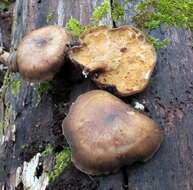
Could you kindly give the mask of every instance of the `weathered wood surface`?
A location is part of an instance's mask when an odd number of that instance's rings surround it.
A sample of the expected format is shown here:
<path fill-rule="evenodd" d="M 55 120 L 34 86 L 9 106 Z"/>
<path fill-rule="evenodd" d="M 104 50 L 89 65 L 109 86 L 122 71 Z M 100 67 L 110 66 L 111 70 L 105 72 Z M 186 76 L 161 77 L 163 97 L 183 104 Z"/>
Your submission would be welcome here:
<path fill-rule="evenodd" d="M 153 189 L 161 190 L 170 189 L 177 190 L 181 189 L 186 190 L 193 190 L 193 111 L 193 54 L 191 44 L 192 40 L 191 37 L 191 33 L 182 29 L 176 29 L 174 28 L 167 31 L 164 28 L 157 32 L 164 37 L 170 39 L 170 43 L 166 49 L 159 51 L 158 56 L 158 61 L 151 85 L 147 89 L 146 91 L 137 97 L 139 100 L 144 101 L 146 107 L 149 111 L 149 115 L 156 119 L 165 134 L 165 140 L 160 150 L 153 160 L 145 165 L 133 168 L 132 170 L 128 170 L 128 174 L 129 188 L 132 189 L 155 190 Z"/>
<path fill-rule="evenodd" d="M 19 75 L 10 75 L 11 80 L 22 81 L 19 92 L 16 97 L 12 92 L 11 85 L 6 89 L 6 94 L 1 101 L 1 122 L 5 119 L 5 112 L 7 116 L 4 128 L 0 135 L 0 189 L 26 189 L 28 184 L 24 184 L 24 179 L 20 180 L 19 177 L 23 177 L 18 172 L 18 167 L 22 166 L 24 161 L 29 162 L 38 152 L 42 152 L 49 143 L 58 151 L 62 150 L 62 146 L 66 143 L 61 130 L 61 123 L 71 104 L 80 94 L 96 87 L 88 80 L 69 83 L 65 78 L 65 76 L 59 77 L 61 78 L 57 94 L 47 94 L 41 98 L 41 102 L 40 102 L 37 91 L 37 85 L 32 86 L 28 83 L 22 80 Z M 61 26 L 64 26 L 67 20 L 72 17 L 76 18 L 81 21 L 82 24 L 86 25 L 91 22 L 91 16 L 93 9 L 101 3 L 101 0 L 93 1 L 87 1 L 81 0 L 77 1 L 65 0 L 48 0 L 44 1 L 30 0 L 17 0 L 14 15 L 14 19 L 12 37 L 12 50 L 16 48 L 19 41 L 25 34 L 36 28 L 50 24 L 57 24 Z M 71 165 L 63 173 L 56 181 L 48 186 L 47 189 L 101 189 L 122 189 L 123 185 L 123 177 L 121 171 L 117 174 L 105 177 L 97 177 L 93 178 L 81 173 Z M 102 22 L 111 25 L 113 24 L 109 18 L 105 18 Z M 51 21 L 48 21 L 47 16 L 53 14 Z"/>
<path fill-rule="evenodd" d="M 151 34 L 160 39 L 169 39 L 170 42 L 168 46 L 158 52 L 158 61 L 149 87 L 142 93 L 132 98 L 142 103 L 144 103 L 147 113 L 158 122 L 165 135 L 165 140 L 160 150 L 152 160 L 146 164 L 135 166 L 131 169 L 128 169 L 128 189 L 135 190 L 193 190 L 193 111 L 193 52 L 192 45 L 193 41 L 192 34 L 189 30 L 173 28 L 168 29 L 168 26 L 163 25 Z M 128 19 L 131 11 L 128 11 L 123 23 L 126 24 L 131 23 Z M 132 6 L 126 8 L 130 10 Z"/>
<path fill-rule="evenodd" d="M 170 39 L 170 43 L 167 48 L 163 49 L 158 52 L 158 61 L 150 85 L 143 93 L 129 97 L 124 99 L 125 102 L 132 104 L 137 101 L 144 105 L 146 114 L 156 120 L 165 135 L 165 139 L 160 150 L 151 161 L 145 164 L 137 164 L 131 167 L 125 168 L 118 173 L 110 176 L 92 177 L 83 174 L 70 165 L 55 182 L 48 185 L 47 189 L 52 190 L 64 189 L 69 190 L 77 190 L 81 189 L 120 190 L 124 189 L 135 190 L 193 190 L 193 85 L 193 58 L 191 33 L 187 30 L 171 28 L 167 31 L 163 25 L 159 30 L 153 31 L 153 34 L 162 38 L 166 38 Z M 25 82 L 17 75 L 12 77 L 16 80 L 21 80 L 22 84 L 18 96 L 14 96 L 12 92 L 11 87 L 7 89 L 6 95 L 2 100 L 0 106 L 0 118 L 1 122 L 5 118 L 3 113 L 7 112 L 6 127 L 0 134 L 0 189 L 24 189 L 22 183 L 16 185 L 16 169 L 20 166 L 22 166 L 24 161 L 28 161 L 34 157 L 38 152 L 42 152 L 47 144 L 51 144 L 58 152 L 65 143 L 64 137 L 61 133 L 61 122 L 67 112 L 72 102 L 82 93 L 96 88 L 89 80 L 70 82 L 60 77 L 57 93 L 48 94 L 43 96 L 40 103 L 38 97 L 36 88 Z M 56 24 L 63 26 L 70 17 L 74 17 L 80 20 L 82 24 L 87 25 L 91 20 L 91 14 L 94 8 L 102 2 L 102 0 L 44 0 L 40 1 L 34 0 L 17 0 L 16 4 L 12 38 L 12 47 L 16 47 L 22 36 L 33 29 L 49 24 Z M 116 23 L 117 26 L 130 23 L 131 14 L 135 14 L 132 5 L 136 2 L 132 2 L 127 8 L 127 14 L 122 23 Z M 111 18 L 106 18 L 102 21 L 112 26 Z M 47 15 L 54 14 L 53 19 L 47 23 Z M 6 104 L 10 101 L 10 105 Z"/>
<path fill-rule="evenodd" d="M 177 190 L 181 189 L 186 190 L 193 190 L 193 128 L 193 56 L 192 45 L 193 41 L 191 32 L 187 30 L 174 28 L 168 29 L 168 26 L 163 25 L 158 29 L 150 33 L 160 39 L 169 39 L 170 42 L 168 46 L 158 52 L 158 61 L 149 87 L 141 94 L 128 98 L 130 103 L 137 100 L 145 105 L 147 114 L 158 122 L 165 135 L 165 140 L 160 150 L 151 161 L 144 165 L 139 164 L 127 169 L 128 181 L 128 189 L 135 190 L 168 190 L 170 189 Z M 126 9 L 127 13 L 124 19 L 121 23 L 116 23 L 117 26 L 124 24 L 132 24 L 130 19 L 135 13 L 133 6 L 141 0 L 137 0 L 127 6 Z"/>

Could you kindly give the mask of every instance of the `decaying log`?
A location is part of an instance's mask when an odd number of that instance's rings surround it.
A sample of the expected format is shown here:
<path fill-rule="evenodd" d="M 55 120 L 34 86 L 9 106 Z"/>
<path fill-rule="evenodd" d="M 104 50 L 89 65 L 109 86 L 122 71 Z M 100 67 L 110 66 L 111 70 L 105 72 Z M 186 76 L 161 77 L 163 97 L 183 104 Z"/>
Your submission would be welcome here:
<path fill-rule="evenodd" d="M 148 115 L 157 121 L 164 132 L 165 138 L 160 150 L 157 154 L 151 161 L 144 165 L 137 164 L 131 168 L 127 168 L 128 190 L 167 190 L 171 189 L 176 190 L 192 190 L 193 188 L 193 140 L 193 131 L 192 129 L 193 123 L 193 57 L 192 45 L 193 40 L 191 31 L 183 29 L 171 28 L 163 24 L 162 24 L 160 28 L 151 32 L 152 35 L 160 39 L 168 39 L 169 43 L 167 47 L 158 51 L 158 61 L 150 85 L 144 92 L 132 97 L 129 102 L 133 105 L 136 100 L 145 106 L 145 110 Z M 134 6 L 138 1 L 136 1 L 126 7 L 126 14 L 122 23 L 117 23 L 117 26 L 124 24 L 131 24 L 130 18 L 135 15 Z"/>
<path fill-rule="evenodd" d="M 71 104 L 77 96 L 95 87 L 89 80 L 84 80 L 73 83 L 66 81 L 65 77 L 60 79 L 57 93 L 46 94 L 41 97 L 38 94 L 38 84 L 30 84 L 22 80 L 19 74 L 12 74 L 8 73 L 6 77 L 10 79 L 3 85 L 3 95 L 1 101 L 1 120 L 2 128 L 0 134 L 0 187 L 8 189 L 45 189 L 46 185 L 48 189 L 102 189 L 111 188 L 122 189 L 123 185 L 123 177 L 121 172 L 117 174 L 106 177 L 91 177 L 81 173 L 71 164 L 56 181 L 48 185 L 48 180 L 45 175 L 45 171 L 41 172 L 38 177 L 36 175 L 38 164 L 43 163 L 43 168 L 46 165 L 52 165 L 53 163 L 48 164 L 41 153 L 48 144 L 52 145 L 56 151 L 60 151 L 66 143 L 61 130 L 61 123 Z M 91 23 L 91 15 L 94 8 L 99 5 L 103 1 L 85 1 L 81 0 L 75 1 L 67 0 L 50 0 L 46 1 L 28 0 L 17 0 L 14 12 L 14 20 L 12 34 L 12 46 L 11 51 L 17 48 L 18 43 L 23 36 L 32 30 L 50 24 L 57 24 L 63 27 L 67 20 L 72 17 L 77 18 L 84 25 Z M 15 94 L 13 87 L 13 81 L 20 85 Z M 110 18 L 105 18 L 103 22 L 107 24 L 112 25 Z M 52 14 L 52 18 L 50 21 L 47 17 Z"/>
<path fill-rule="evenodd" d="M 193 162 L 192 158 L 193 152 L 193 132 L 192 128 L 193 122 L 193 56 L 191 44 L 192 40 L 190 31 L 182 29 L 171 28 L 168 31 L 164 25 L 159 30 L 153 31 L 153 35 L 163 38 L 170 38 L 170 44 L 165 48 L 158 52 L 158 62 L 150 84 L 144 92 L 134 96 L 122 99 L 127 103 L 134 105 L 136 102 L 144 105 L 146 114 L 156 120 L 165 135 L 165 140 L 160 150 L 151 161 L 145 164 L 137 164 L 132 167 L 124 168 L 118 173 L 108 176 L 92 177 L 79 172 L 71 163 L 55 181 L 49 184 L 45 172 L 49 170 L 53 164 L 53 156 L 45 157 L 41 154 L 49 143 L 53 147 L 55 151 L 59 152 L 66 143 L 61 131 L 61 122 L 67 113 L 72 102 L 81 94 L 92 89 L 96 89 L 95 85 L 87 79 L 70 82 L 66 79 L 65 66 L 63 69 L 64 74 L 60 73 L 56 88 L 54 91 L 40 95 L 38 89 L 38 84 L 31 84 L 22 80 L 19 74 L 13 74 L 8 72 L 1 91 L 0 112 L 0 190 L 42 189 L 57 190 L 61 189 L 72 190 L 92 190 L 96 189 L 105 190 L 120 190 L 124 189 L 135 190 L 193 190 Z M 91 15 L 94 8 L 102 2 L 101 0 L 17 0 L 15 5 L 12 33 L 11 52 L 16 48 L 20 40 L 24 35 L 32 30 L 48 24 L 57 24 L 63 27 L 68 19 L 72 17 L 77 18 L 82 24 L 86 25 L 91 22 Z M 114 23 L 114 25 L 130 24 L 131 15 L 136 13 L 133 10 L 134 0 L 127 8 L 127 14 L 123 21 L 118 23 Z M 113 25 L 111 18 L 107 17 L 102 21 L 109 25 Z M 31 183 L 29 179 L 33 179 Z M 31 165 L 33 169 L 29 168 Z"/>

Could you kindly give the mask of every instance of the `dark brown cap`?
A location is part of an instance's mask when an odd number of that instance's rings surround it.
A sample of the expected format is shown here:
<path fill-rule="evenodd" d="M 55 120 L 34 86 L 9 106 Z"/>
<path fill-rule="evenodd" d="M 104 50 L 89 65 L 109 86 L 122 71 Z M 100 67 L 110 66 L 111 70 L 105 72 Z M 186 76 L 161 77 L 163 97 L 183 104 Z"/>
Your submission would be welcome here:
<path fill-rule="evenodd" d="M 137 161 L 148 161 L 158 149 L 163 138 L 162 134 L 154 121 L 150 119 L 146 116 L 136 111 L 132 108 L 116 97 L 105 91 L 99 90 L 93 90 L 78 97 L 78 98 L 72 106 L 69 113 L 63 122 L 63 132 L 72 150 L 72 160 L 76 167 L 85 173 L 95 175 L 111 173 L 118 170 L 122 166 L 131 164 Z"/>
<path fill-rule="evenodd" d="M 18 69 L 24 79 L 30 81 L 42 81 L 51 80 L 56 72 L 58 72 L 60 68 L 64 61 L 65 54 L 67 50 L 67 46 L 66 45 L 70 43 L 72 39 L 70 32 L 61 27 L 55 25 L 51 25 L 33 31 L 24 37 L 19 44 L 17 51 L 17 63 Z"/>

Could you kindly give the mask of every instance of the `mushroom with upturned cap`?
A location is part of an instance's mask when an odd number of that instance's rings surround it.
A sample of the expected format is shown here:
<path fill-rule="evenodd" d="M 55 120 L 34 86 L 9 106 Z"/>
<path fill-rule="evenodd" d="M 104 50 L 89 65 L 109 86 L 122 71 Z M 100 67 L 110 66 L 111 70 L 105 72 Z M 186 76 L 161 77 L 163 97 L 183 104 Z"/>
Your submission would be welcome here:
<path fill-rule="evenodd" d="M 66 51 L 68 50 L 66 45 L 70 43 L 72 39 L 72 36 L 70 32 L 59 26 L 54 25 L 50 25 L 33 31 L 25 36 L 21 41 L 17 49 L 16 59 L 17 65 L 18 70 L 24 79 L 30 81 L 44 81 L 51 80 L 56 73 L 58 72 L 64 61 Z"/>
<path fill-rule="evenodd" d="M 158 149 L 162 141 L 163 136 L 155 122 L 143 114 L 139 113 L 116 97 L 105 91 L 99 90 L 93 90 L 78 97 L 78 98 L 72 106 L 69 113 L 63 122 L 63 132 L 72 150 L 72 161 L 78 169 L 85 173 L 93 175 L 106 174 L 116 171 L 122 166 L 131 164 L 137 161 L 146 161 L 150 159 Z"/>
<path fill-rule="evenodd" d="M 111 29 L 106 26 L 100 26 L 93 29 L 87 31 L 80 36 L 81 45 L 73 48 L 70 52 L 70 57 L 73 63 L 81 65 L 83 68 L 83 73 L 92 73 L 98 72 L 92 78 L 97 85 L 101 88 L 114 87 L 116 94 L 120 96 L 128 96 L 142 91 L 147 85 L 149 81 L 156 62 L 156 53 L 154 48 L 152 44 L 148 41 L 143 33 L 139 30 L 133 27 L 129 26 L 123 26 L 116 28 Z"/>

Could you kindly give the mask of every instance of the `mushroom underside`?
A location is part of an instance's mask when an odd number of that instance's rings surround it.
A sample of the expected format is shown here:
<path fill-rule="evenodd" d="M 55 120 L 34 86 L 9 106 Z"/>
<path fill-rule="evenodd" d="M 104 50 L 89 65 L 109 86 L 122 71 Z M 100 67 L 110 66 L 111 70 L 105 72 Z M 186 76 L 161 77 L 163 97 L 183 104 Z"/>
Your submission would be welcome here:
<path fill-rule="evenodd" d="M 70 56 L 73 61 L 80 64 L 84 67 L 86 71 L 94 72 L 101 71 L 96 75 L 94 75 L 93 79 L 99 87 L 115 86 L 118 94 L 122 96 L 126 96 L 142 91 L 146 87 L 148 83 L 156 61 L 156 55 L 155 50 L 145 37 L 143 33 L 134 27 L 124 26 L 114 29 L 110 29 L 105 26 L 101 26 L 97 28 L 89 31 L 88 31 L 79 38 L 82 44 L 80 47 L 75 47 L 72 51 Z"/>

